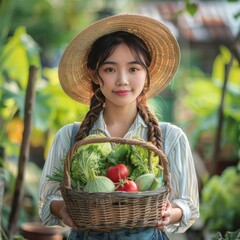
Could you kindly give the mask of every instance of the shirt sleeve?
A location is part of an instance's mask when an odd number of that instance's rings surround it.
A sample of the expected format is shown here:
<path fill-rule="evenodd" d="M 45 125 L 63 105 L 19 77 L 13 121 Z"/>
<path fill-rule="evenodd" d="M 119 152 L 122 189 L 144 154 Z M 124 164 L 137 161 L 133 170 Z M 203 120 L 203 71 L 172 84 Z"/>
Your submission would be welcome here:
<path fill-rule="evenodd" d="M 195 221 L 199 216 L 199 195 L 197 179 L 195 167 L 191 151 L 188 140 L 184 132 L 179 128 L 171 124 L 167 129 L 165 143 L 165 152 L 167 156 L 169 162 L 169 166 L 171 175 L 171 188 L 170 200 L 172 204 L 176 205 L 182 209 L 183 214 L 182 219 L 180 223 L 167 226 L 166 230 L 170 233 L 182 233 L 186 231 Z"/>
<path fill-rule="evenodd" d="M 50 209 L 50 205 L 53 200 L 62 200 L 61 192 L 59 188 L 59 183 L 57 182 L 49 181 L 47 177 L 48 175 L 52 175 L 56 168 L 58 169 L 62 168 L 61 161 L 66 155 L 70 147 L 70 143 L 73 124 L 69 124 L 64 127 L 58 131 L 54 139 L 44 165 L 40 181 L 39 190 L 39 215 L 44 225 L 52 226 L 53 225 L 60 225 L 64 226 L 61 220 L 56 217 L 51 213 Z"/>

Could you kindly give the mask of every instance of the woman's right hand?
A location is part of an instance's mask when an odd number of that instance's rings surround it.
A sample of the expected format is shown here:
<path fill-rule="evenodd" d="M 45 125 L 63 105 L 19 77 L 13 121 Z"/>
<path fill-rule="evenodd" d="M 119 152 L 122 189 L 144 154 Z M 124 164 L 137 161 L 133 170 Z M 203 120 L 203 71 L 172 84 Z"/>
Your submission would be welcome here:
<path fill-rule="evenodd" d="M 75 226 L 73 221 L 69 215 L 66 210 L 66 207 L 65 202 L 63 206 L 59 211 L 59 212 L 61 219 L 65 225 L 66 225 L 72 228 L 76 228 L 76 226 Z"/>
<path fill-rule="evenodd" d="M 75 228 L 76 230 L 76 227 L 73 221 L 69 215 L 66 210 L 66 206 L 64 200 L 59 200 L 55 201 L 52 201 L 51 205 L 50 206 L 51 213 L 63 221 L 64 224 L 72 228 Z"/>

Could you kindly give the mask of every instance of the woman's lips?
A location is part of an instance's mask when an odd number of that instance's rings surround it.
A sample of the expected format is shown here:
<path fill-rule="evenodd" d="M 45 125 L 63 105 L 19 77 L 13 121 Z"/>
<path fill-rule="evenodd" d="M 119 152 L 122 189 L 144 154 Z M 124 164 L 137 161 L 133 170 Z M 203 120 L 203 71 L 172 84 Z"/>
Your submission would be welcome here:
<path fill-rule="evenodd" d="M 114 93 L 120 96 L 124 96 L 128 94 L 130 91 L 128 90 L 121 90 L 117 91 L 114 91 Z"/>

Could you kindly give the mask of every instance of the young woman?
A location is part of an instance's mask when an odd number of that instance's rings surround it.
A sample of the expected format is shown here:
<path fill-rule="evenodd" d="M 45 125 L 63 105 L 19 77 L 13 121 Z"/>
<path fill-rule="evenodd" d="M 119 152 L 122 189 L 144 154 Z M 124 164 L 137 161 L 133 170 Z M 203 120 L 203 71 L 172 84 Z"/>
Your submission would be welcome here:
<path fill-rule="evenodd" d="M 155 228 L 142 228 L 131 230 L 125 229 L 99 233 L 100 232 L 74 230 L 74 223 L 68 214 L 57 183 L 47 181 L 46 176 L 52 174 L 55 168 L 59 168 L 61 159 L 65 156 L 71 145 L 73 124 L 66 125 L 58 131 L 53 143 L 44 167 L 40 184 L 40 217 L 45 225 L 66 225 L 73 228 L 68 239 L 114 239 L 156 239 L 167 239 L 166 232 L 173 233 L 180 233 L 186 231 L 195 221 L 199 216 L 199 206 L 197 180 L 191 152 L 186 136 L 180 128 L 169 123 L 159 123 L 157 119 L 147 106 L 147 99 L 158 94 L 166 87 L 173 77 L 177 69 L 180 57 L 178 44 L 171 32 L 162 23 L 147 17 L 136 15 L 117 15 L 98 21 L 78 34 L 65 50 L 59 65 L 59 79 L 64 90 L 71 98 L 82 103 L 90 104 L 89 110 L 79 128 L 75 138 L 77 142 L 90 134 L 101 133 L 110 137 L 132 138 L 138 136 L 146 141 L 150 141 L 157 147 L 163 150 L 168 158 L 171 176 L 171 183 L 172 187 L 170 197 L 162 219 Z"/>

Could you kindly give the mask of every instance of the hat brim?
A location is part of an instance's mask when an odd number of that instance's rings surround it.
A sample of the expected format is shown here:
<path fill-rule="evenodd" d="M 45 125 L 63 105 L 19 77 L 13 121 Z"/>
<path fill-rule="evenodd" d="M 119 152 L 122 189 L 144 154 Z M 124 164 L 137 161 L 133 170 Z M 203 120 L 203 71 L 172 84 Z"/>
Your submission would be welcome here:
<path fill-rule="evenodd" d="M 150 79 L 150 87 L 147 96 L 149 98 L 154 96 L 161 92 L 167 86 L 174 76 L 178 67 L 180 59 L 180 53 L 179 46 L 174 36 L 164 24 L 156 20 L 149 17 L 133 14 L 121 14 L 102 19 L 94 23 L 79 33 L 70 43 L 65 50 L 59 64 L 58 72 L 60 83 L 64 91 L 73 99 L 84 104 L 89 104 L 92 95 L 91 86 L 91 76 L 88 71 L 87 66 L 87 53 L 94 42 L 100 37 L 107 34 L 118 31 L 125 31 L 136 35 L 142 39 L 146 44 L 152 57 L 149 69 Z"/>

